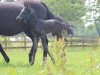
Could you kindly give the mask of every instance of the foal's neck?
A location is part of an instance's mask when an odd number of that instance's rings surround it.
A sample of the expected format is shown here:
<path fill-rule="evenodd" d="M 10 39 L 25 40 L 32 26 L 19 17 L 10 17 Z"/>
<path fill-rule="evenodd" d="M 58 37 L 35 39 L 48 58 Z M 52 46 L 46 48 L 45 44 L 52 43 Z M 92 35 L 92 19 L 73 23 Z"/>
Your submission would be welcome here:
<path fill-rule="evenodd" d="M 37 23 L 39 20 L 38 16 L 36 15 L 38 14 L 32 14 L 31 19 L 33 22 L 33 23 Z"/>

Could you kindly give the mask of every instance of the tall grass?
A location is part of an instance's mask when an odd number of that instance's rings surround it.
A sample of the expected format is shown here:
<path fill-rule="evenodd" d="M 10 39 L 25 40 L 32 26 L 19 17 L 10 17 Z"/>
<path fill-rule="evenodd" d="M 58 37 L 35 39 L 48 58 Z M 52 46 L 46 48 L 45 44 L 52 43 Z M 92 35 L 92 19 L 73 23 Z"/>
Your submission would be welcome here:
<path fill-rule="evenodd" d="M 2 56 L 0 54 L 0 75 L 100 75 L 100 50 L 99 46 L 98 48 L 84 48 L 84 50 L 81 48 L 71 48 L 67 47 L 63 50 L 64 45 L 65 47 L 65 42 L 64 44 L 63 40 L 58 41 L 58 43 L 55 39 L 55 42 L 51 44 L 53 46 L 49 46 L 49 50 L 52 55 L 53 56 L 55 60 L 55 64 L 53 64 L 49 56 L 48 55 L 47 62 L 44 67 L 41 65 L 42 61 L 43 51 L 40 47 L 37 51 L 35 63 L 33 66 L 30 66 L 28 62 L 28 57 L 29 49 L 27 50 L 22 50 L 18 49 L 14 50 L 7 50 L 6 52 L 10 58 L 11 60 L 12 61 L 8 64 L 6 64 Z"/>

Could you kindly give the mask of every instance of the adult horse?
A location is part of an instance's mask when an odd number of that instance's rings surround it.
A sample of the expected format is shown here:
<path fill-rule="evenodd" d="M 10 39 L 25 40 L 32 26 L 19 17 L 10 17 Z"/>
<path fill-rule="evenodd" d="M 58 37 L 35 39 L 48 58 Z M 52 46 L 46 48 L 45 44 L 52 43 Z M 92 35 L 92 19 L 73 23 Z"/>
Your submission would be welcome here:
<path fill-rule="evenodd" d="M 39 37 L 39 34 L 36 34 L 32 35 L 30 28 L 27 24 L 26 26 L 23 24 L 18 24 L 18 21 L 17 23 L 16 18 L 22 9 L 23 8 L 23 4 L 19 3 L 8 2 L 2 3 L 0 1 L 0 35 L 7 36 L 13 36 L 18 34 L 22 32 L 24 32 L 29 38 L 30 36 L 30 38 L 34 44 L 33 44 L 29 54 L 29 61 L 31 65 L 34 63 L 34 59 L 36 51 L 36 47 L 38 43 L 37 41 L 39 40 L 35 38 Z M 31 7 L 33 7 L 37 13 L 38 17 L 42 18 L 43 19 L 47 19 L 47 11 L 43 5 L 39 2 L 33 1 L 31 1 L 27 2 L 29 1 L 25 2 L 31 5 Z M 43 58 L 44 56 L 44 58 L 47 57 L 48 42 L 47 37 L 43 35 L 44 36 L 41 36 L 42 43 L 44 50 Z M 11 60 L 9 58 L 3 49 L 1 43 L 0 46 L 0 51 L 4 58 L 7 63 Z"/>

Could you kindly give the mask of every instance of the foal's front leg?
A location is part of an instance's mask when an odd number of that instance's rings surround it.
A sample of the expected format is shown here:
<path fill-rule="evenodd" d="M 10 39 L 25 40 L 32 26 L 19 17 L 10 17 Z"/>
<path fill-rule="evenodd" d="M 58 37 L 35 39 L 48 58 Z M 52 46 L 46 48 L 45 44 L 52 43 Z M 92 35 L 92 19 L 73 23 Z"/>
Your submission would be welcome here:
<path fill-rule="evenodd" d="M 36 53 L 39 40 L 39 36 L 38 35 L 34 35 L 33 40 L 33 45 L 30 51 L 29 56 L 29 61 L 31 65 L 33 65 L 35 60 L 35 55 Z"/>

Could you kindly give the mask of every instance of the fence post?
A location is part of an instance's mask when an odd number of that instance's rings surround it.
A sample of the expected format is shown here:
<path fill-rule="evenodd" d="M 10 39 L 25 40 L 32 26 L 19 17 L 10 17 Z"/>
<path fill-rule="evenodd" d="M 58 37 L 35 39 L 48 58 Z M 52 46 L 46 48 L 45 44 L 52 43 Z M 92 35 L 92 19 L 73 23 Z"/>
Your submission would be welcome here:
<path fill-rule="evenodd" d="M 95 40 L 93 35 L 93 46 L 95 46 Z"/>
<path fill-rule="evenodd" d="M 26 36 L 24 34 L 24 47 L 26 51 Z"/>
<path fill-rule="evenodd" d="M 82 47 L 84 50 L 84 39 L 82 35 Z"/>
<path fill-rule="evenodd" d="M 70 36 L 71 44 L 71 48 L 72 46 L 72 36 Z"/>

